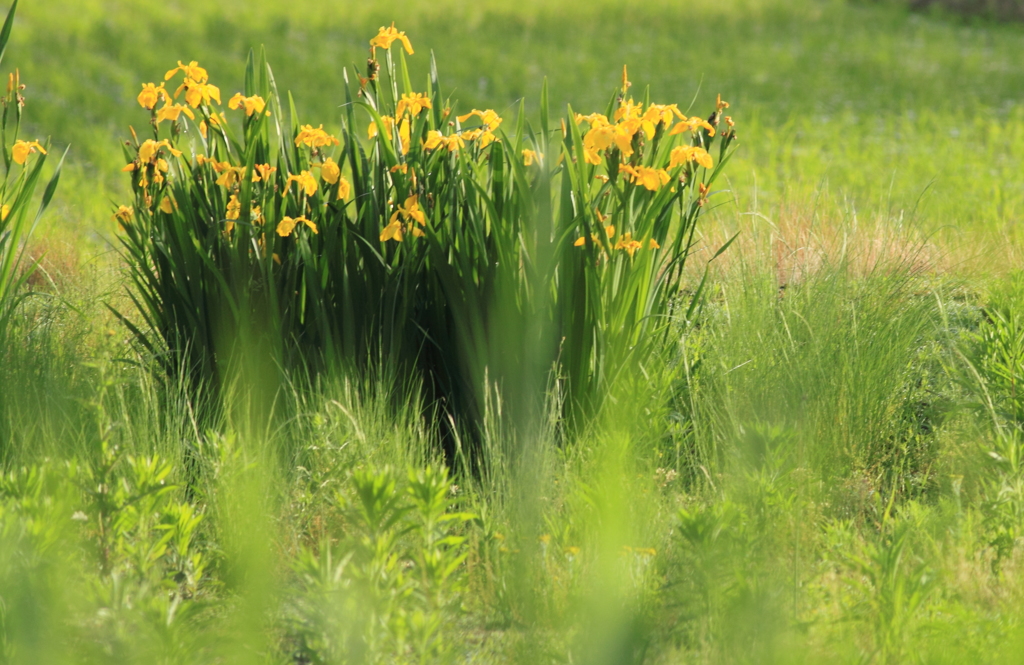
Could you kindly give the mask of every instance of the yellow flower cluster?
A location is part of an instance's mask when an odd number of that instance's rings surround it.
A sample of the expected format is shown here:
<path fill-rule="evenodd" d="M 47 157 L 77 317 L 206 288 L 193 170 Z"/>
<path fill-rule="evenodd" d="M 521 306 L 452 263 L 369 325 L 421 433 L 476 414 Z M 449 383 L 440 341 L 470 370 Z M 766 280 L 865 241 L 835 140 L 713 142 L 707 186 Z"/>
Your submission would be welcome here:
<path fill-rule="evenodd" d="M 207 70 L 193 60 L 187 65 L 178 60 L 178 66 L 165 73 L 165 81 L 171 80 L 178 72 L 184 72 L 184 80 L 172 95 L 165 87 L 165 83 L 155 84 L 151 82 L 142 84 L 142 90 L 136 98 L 142 108 L 153 112 L 153 121 L 157 125 L 164 121 L 177 122 L 182 114 L 195 121 L 195 115 L 192 109 L 197 109 L 201 104 L 221 103 L 220 91 L 217 86 L 210 84 Z M 185 104 L 175 102 L 184 92 Z M 159 109 L 155 109 L 162 100 L 163 106 Z"/>
<path fill-rule="evenodd" d="M 220 91 L 218 87 L 208 83 L 209 77 L 206 69 L 199 66 L 197 62 L 193 61 L 186 65 L 179 61 L 178 66 L 168 71 L 163 79 L 167 81 L 174 77 L 179 71 L 184 73 L 184 79 L 173 95 L 174 99 L 178 98 L 181 93 L 185 92 L 185 101 L 194 109 L 203 104 L 209 105 L 213 100 L 221 104 Z"/>
<path fill-rule="evenodd" d="M 164 176 L 169 170 L 169 165 L 162 152 L 165 147 L 173 157 L 179 157 L 182 153 L 173 147 L 167 139 L 159 141 L 152 139 L 148 139 L 139 145 L 137 158 L 123 168 L 122 172 L 139 172 L 138 187 L 145 189 L 150 183 L 159 185 L 164 182 Z"/>
<path fill-rule="evenodd" d="M 675 104 L 670 105 L 650 104 L 645 111 L 642 104 L 629 99 L 622 102 L 610 121 L 604 114 L 596 113 L 588 115 L 577 114 L 575 118 L 577 124 L 588 123 L 588 128 L 583 137 L 585 162 L 599 166 L 602 162 L 602 153 L 610 149 L 617 149 L 626 160 L 634 154 L 640 135 L 652 140 L 660 129 L 667 130 L 669 137 L 687 132 L 694 134 L 704 129 L 709 137 L 715 136 L 715 128 L 711 123 L 700 117 L 686 117 Z M 670 177 L 663 169 L 653 170 L 642 166 L 630 167 L 626 171 L 636 185 L 641 185 L 653 191 L 668 183 Z M 695 146 L 682 146 L 672 151 L 670 169 L 693 160 L 706 168 L 711 168 L 713 164 L 710 156 L 703 147 Z M 719 105 L 729 106 L 719 98 Z"/>
<path fill-rule="evenodd" d="M 627 232 L 621 233 L 615 242 L 610 242 L 616 233 L 616 227 L 610 224 L 605 227 L 605 233 L 613 250 L 624 250 L 632 258 L 637 250 L 642 248 L 643 244 L 641 241 L 634 239 L 631 232 Z M 648 241 L 648 249 L 660 249 L 660 244 L 651 237 Z M 574 242 L 574 246 L 580 247 L 585 245 L 586 241 L 586 237 L 580 237 Z M 598 234 L 591 234 L 591 240 L 595 245 L 599 245 L 601 240 Z M 596 211 L 599 220 L 603 223 L 607 218 L 598 211 Z"/>

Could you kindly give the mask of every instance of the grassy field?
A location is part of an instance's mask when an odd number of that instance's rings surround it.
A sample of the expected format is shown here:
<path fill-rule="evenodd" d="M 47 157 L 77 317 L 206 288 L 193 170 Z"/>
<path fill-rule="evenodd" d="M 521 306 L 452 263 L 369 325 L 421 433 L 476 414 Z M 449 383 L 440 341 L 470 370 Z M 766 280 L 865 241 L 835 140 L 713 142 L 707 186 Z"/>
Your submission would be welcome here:
<path fill-rule="evenodd" d="M 27 83 L 24 136 L 71 146 L 57 194 L 26 250 L 41 261 L 0 350 L 0 662 L 532 663 L 1016 663 L 1024 656 L 1024 394 L 1024 279 L 1020 277 L 1024 142 L 1024 27 L 913 13 L 891 3 L 791 0 L 724 0 L 714 5 L 670 1 L 368 3 L 92 0 L 37 0 L 20 5 L 4 64 Z M 633 367 L 606 381 L 586 423 L 569 423 L 554 388 L 540 400 L 518 385 L 487 394 L 479 431 L 449 429 L 416 383 L 390 369 L 284 373 L 257 346 L 227 374 L 212 417 L 190 387 L 161 372 L 107 305 L 131 313 L 130 286 L 111 215 L 132 196 L 122 145 L 148 119 L 134 97 L 178 61 L 199 60 L 227 98 L 242 89 L 248 49 L 264 45 L 279 88 L 292 93 L 301 119 L 343 136 L 344 69 L 364 75 L 368 39 L 391 20 L 413 40 L 411 79 L 426 81 L 430 52 L 460 112 L 487 107 L 513 119 L 522 99 L 531 123 L 539 123 L 542 81 L 549 85 L 552 113 L 604 111 L 627 63 L 635 92 L 704 116 L 721 93 L 738 125 L 739 148 L 715 185 L 666 335 Z M 685 317 L 677 306 L 693 298 L 706 267 L 710 278 Z M 461 435 L 483 462 L 462 466 Z M 707 260 L 738 231 L 736 241 L 709 265 Z"/>

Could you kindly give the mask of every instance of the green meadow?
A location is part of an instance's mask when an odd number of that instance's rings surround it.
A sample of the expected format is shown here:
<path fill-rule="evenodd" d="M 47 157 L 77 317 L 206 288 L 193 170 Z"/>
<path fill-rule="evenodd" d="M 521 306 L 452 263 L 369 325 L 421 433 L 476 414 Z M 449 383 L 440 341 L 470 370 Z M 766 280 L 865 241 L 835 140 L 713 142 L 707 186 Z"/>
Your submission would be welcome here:
<path fill-rule="evenodd" d="M 36 0 L 18 3 L 1 69 L 19 72 L 25 100 L 18 137 L 11 132 L 18 90 L 4 96 L 4 221 L 0 221 L 0 663 L 1019 663 L 1024 656 L 1024 285 L 1020 223 L 1024 210 L 1024 25 L 906 8 L 897 3 L 827 0 L 404 2 Z M 154 132 L 138 92 L 193 59 L 210 73 L 230 122 L 198 128 L 200 118 Z M 714 118 L 717 131 L 643 132 L 591 152 L 602 125 L 570 117 L 622 108 L 622 96 L 678 106 L 680 121 Z M 434 102 L 410 113 L 415 142 L 384 112 L 408 84 Z M 379 78 L 366 83 L 370 40 L 393 21 L 416 49 L 378 47 Z M 454 146 L 454 132 L 490 126 L 474 109 L 493 109 L 503 120 L 495 143 Z M 707 146 L 714 169 L 669 156 L 670 139 Z M 268 113 L 226 108 L 236 93 L 266 101 Z M 44 144 L 19 165 L 14 139 Z M 635 149 L 634 175 L 611 168 Z M 301 144 L 301 124 L 326 131 Z"/>

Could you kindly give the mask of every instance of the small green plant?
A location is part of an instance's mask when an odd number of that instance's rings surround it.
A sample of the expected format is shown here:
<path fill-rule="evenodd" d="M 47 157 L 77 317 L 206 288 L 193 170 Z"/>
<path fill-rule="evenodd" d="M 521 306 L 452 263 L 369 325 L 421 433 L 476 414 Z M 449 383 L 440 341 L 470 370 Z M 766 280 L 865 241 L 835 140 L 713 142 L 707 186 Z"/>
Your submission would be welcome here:
<path fill-rule="evenodd" d="M 451 510 L 454 498 L 452 482 L 444 468 L 431 466 L 410 470 L 403 481 L 391 467 L 353 471 L 348 490 L 337 494 L 337 501 L 346 529 L 338 545 L 327 539 L 314 548 L 304 548 L 293 566 L 302 591 L 290 614 L 290 631 L 298 653 L 312 662 L 358 662 L 368 657 L 376 662 L 385 657 L 395 662 L 446 662 L 453 658 L 453 645 L 446 638 L 449 624 L 462 615 L 465 577 L 461 570 L 468 554 L 463 526 L 476 518 L 472 513 Z"/>

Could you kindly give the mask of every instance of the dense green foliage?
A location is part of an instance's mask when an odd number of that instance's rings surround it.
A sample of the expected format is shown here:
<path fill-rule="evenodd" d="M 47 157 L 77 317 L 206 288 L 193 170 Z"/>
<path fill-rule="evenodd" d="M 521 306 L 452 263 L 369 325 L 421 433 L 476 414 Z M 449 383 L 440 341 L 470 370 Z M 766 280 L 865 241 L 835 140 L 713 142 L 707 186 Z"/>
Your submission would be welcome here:
<path fill-rule="evenodd" d="M 321 3 L 81 2 L 73 15 L 39 0 L 21 8 L 4 64 L 21 67 L 34 132 L 74 143 L 55 209 L 24 257 L 42 259 L 32 275 L 0 355 L 0 662 L 583 663 L 1016 663 L 1024 656 L 1024 397 L 1024 281 L 1014 270 L 1021 147 L 1019 26 L 964 25 L 886 5 L 732 0 L 698 10 L 678 3 L 416 3 L 336 7 Z M 711 197 L 667 330 L 630 369 L 602 382 L 600 400 L 581 427 L 564 428 L 562 393 L 554 387 L 481 385 L 481 467 L 444 466 L 440 433 L 419 384 L 384 364 L 305 375 L 286 371 L 257 335 L 240 336 L 211 417 L 188 381 L 168 381 L 108 306 L 136 319 L 120 257 L 82 239 L 115 233 L 110 212 L 130 199 L 122 152 L 109 148 L 129 123 L 139 130 L 138 82 L 158 79 L 172 61 L 198 59 L 223 81 L 243 81 L 248 47 L 266 43 L 278 83 L 294 85 L 299 117 L 342 126 L 341 65 L 366 63 L 365 37 L 393 19 L 424 53 L 409 78 L 426 81 L 429 47 L 461 108 L 509 108 L 536 97 L 547 74 L 552 108 L 603 109 L 625 63 L 656 99 L 678 99 L 704 84 L 693 109 L 705 110 L 721 90 L 742 122 L 728 189 Z M 708 263 L 737 228 L 739 240 Z M 525 113 L 539 125 L 539 104 Z"/>

